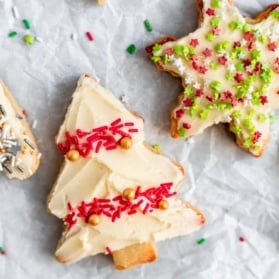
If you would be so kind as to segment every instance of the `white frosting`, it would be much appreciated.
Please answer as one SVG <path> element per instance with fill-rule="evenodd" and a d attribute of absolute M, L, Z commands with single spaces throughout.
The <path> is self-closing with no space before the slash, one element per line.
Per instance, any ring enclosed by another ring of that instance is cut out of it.
<path fill-rule="evenodd" d="M 89 158 L 81 158 L 75 162 L 71 162 L 66 159 L 64 166 L 55 184 L 49 200 L 48 208 L 53 214 L 62 219 L 66 217 L 68 213 L 67 203 L 69 202 L 75 209 L 82 201 L 89 202 L 95 197 L 102 198 L 102 197 L 111 198 L 122 193 L 125 188 L 129 187 L 136 188 L 139 184 L 143 190 L 167 182 L 173 182 L 173 190 L 176 190 L 183 177 L 182 169 L 165 156 L 158 154 L 146 147 L 144 143 L 143 120 L 129 111 L 109 92 L 90 77 L 84 76 L 80 79 L 78 88 L 74 94 L 72 103 L 68 110 L 65 120 L 57 135 L 56 142 L 63 142 L 65 131 L 73 133 L 79 128 L 83 130 L 89 130 L 93 127 L 98 127 L 120 118 L 124 121 L 133 122 L 140 132 L 133 134 L 133 146 L 128 151 L 120 148 L 110 151 L 102 150 L 98 153 L 92 152 Z M 170 197 L 169 202 L 169 209 L 164 211 L 157 209 L 151 213 L 143 215 L 140 211 L 134 215 L 122 214 L 120 219 L 113 222 L 105 216 L 101 215 L 101 223 L 94 227 L 85 222 L 82 218 L 78 218 L 77 222 L 70 230 L 66 230 L 56 253 L 57 258 L 64 262 L 73 262 L 87 256 L 105 252 L 107 245 L 113 251 L 138 243 L 162 240 L 180 235 L 184 235 L 198 229 L 202 225 L 203 217 L 176 197 Z"/>
<path fill-rule="evenodd" d="M 1 171 L 4 171 L 8 178 L 26 179 L 27 178 L 34 174 L 38 167 L 40 159 L 40 154 L 37 145 L 26 120 L 25 117 L 8 90 L 2 82 L 0 82 L 0 103 L 2 110 L 0 113 L 0 124 L 3 125 L 0 131 L 0 148 L 5 147 L 5 143 L 9 142 L 5 152 L 0 151 Z M 7 162 L 6 166 L 5 160 L 7 157 L 10 158 Z"/>

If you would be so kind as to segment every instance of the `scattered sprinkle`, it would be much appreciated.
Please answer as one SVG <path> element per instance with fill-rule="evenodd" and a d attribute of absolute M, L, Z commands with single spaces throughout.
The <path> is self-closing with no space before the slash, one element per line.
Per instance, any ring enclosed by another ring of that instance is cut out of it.
<path fill-rule="evenodd" d="M 37 122 L 39 122 L 35 119 L 32 124 L 32 128 L 35 129 L 37 125 Z"/>
<path fill-rule="evenodd" d="M 0 254 L 2 255 L 6 255 L 6 252 L 3 247 L 0 246 Z"/>
<path fill-rule="evenodd" d="M 28 115 L 28 114 L 26 110 L 24 108 L 22 111 L 23 114 L 27 119 Z"/>
<path fill-rule="evenodd" d="M 110 255 L 112 255 L 112 251 L 109 246 L 106 246 L 105 248 L 107 253 Z"/>
<path fill-rule="evenodd" d="M 241 236 L 240 238 L 239 236 L 239 241 L 244 242 L 245 240 L 245 238 Z"/>
<path fill-rule="evenodd" d="M 37 37 L 35 38 L 37 42 L 38 42 L 42 43 L 43 41 L 44 40 L 40 37 L 35 36 Z"/>
<path fill-rule="evenodd" d="M 158 152 L 162 151 L 161 150 L 161 145 L 159 144 L 154 144 L 153 147 L 154 150 Z"/>
<path fill-rule="evenodd" d="M 12 11 L 14 18 L 18 19 L 19 18 L 19 14 L 18 10 L 16 6 L 13 6 L 12 9 Z"/>
<path fill-rule="evenodd" d="M 34 43 L 35 39 L 36 38 L 32 35 L 28 34 L 26 35 L 25 35 L 23 39 L 25 43 L 25 44 L 30 45 L 32 45 Z"/>
<path fill-rule="evenodd" d="M 144 22 L 145 27 L 148 32 L 152 32 L 153 29 L 151 24 L 149 20 L 147 18 Z"/>
<path fill-rule="evenodd" d="M 202 238 L 198 240 L 197 243 L 199 245 L 201 245 L 206 241 L 205 238 Z"/>
<path fill-rule="evenodd" d="M 22 21 L 26 29 L 31 29 L 31 25 L 29 21 L 27 19 L 23 19 Z"/>
<path fill-rule="evenodd" d="M 132 45 L 128 46 L 127 51 L 129 54 L 134 54 L 136 51 L 136 46 L 134 44 L 130 44 Z"/>
<path fill-rule="evenodd" d="M 86 34 L 87 37 L 89 41 L 94 41 L 94 38 L 91 32 L 87 31 Z"/>
<path fill-rule="evenodd" d="M 73 40 L 77 40 L 77 35 L 74 33 L 71 34 L 71 39 Z"/>
<path fill-rule="evenodd" d="M 13 31 L 9 33 L 8 36 L 8 37 L 12 38 L 16 36 L 17 34 L 17 32 L 15 31 Z"/>

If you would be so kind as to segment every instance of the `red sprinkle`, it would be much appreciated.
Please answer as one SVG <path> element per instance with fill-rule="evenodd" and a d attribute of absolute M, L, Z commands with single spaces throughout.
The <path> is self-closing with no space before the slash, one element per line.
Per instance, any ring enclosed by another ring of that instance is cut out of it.
<path fill-rule="evenodd" d="M 211 8 L 209 8 L 206 10 L 206 14 L 210 16 L 214 16 L 215 14 L 215 10 Z"/>
<path fill-rule="evenodd" d="M 253 32 L 249 31 L 247 32 L 245 32 L 243 37 L 245 37 L 243 38 L 247 41 L 250 41 L 254 39 L 254 35 Z"/>
<path fill-rule="evenodd" d="M 221 29 L 217 27 L 215 27 L 212 29 L 212 33 L 216 36 L 220 35 L 221 31 Z"/>
<path fill-rule="evenodd" d="M 245 238 L 241 236 L 240 238 L 239 236 L 239 241 L 244 242 L 245 240 Z"/>
<path fill-rule="evenodd" d="M 267 45 L 267 46 L 269 50 L 274 52 L 277 48 L 277 43 L 276 42 L 272 42 Z"/>
<path fill-rule="evenodd" d="M 235 74 L 234 78 L 238 83 L 242 83 L 240 82 L 244 81 L 244 77 L 242 73 L 236 73 L 236 76 Z"/>
<path fill-rule="evenodd" d="M 26 110 L 24 108 L 22 111 L 23 114 L 27 119 L 28 115 L 28 114 Z"/>
<path fill-rule="evenodd" d="M 267 96 L 260 96 L 260 100 L 262 105 L 266 105 L 264 104 L 268 103 L 268 99 Z"/>
<path fill-rule="evenodd" d="M 193 100 L 191 98 L 187 97 L 187 98 L 183 100 L 184 106 L 187 107 L 191 107 L 193 103 Z"/>
<path fill-rule="evenodd" d="M 94 38 L 91 32 L 87 31 L 86 34 L 87 37 L 89 41 L 93 41 L 94 39 Z"/>
<path fill-rule="evenodd" d="M 226 65 L 227 61 L 228 61 L 226 57 L 224 56 L 220 57 L 218 59 L 219 64 L 224 65 Z"/>
<path fill-rule="evenodd" d="M 110 255 L 112 255 L 112 251 L 109 246 L 106 246 L 105 248 L 107 253 Z"/>
<path fill-rule="evenodd" d="M 257 143 L 262 135 L 262 133 L 258 131 L 256 131 L 253 136 L 253 142 L 254 144 Z"/>
<path fill-rule="evenodd" d="M 191 39 L 190 44 L 190 45 L 194 47 L 194 48 L 199 45 L 199 43 L 198 39 Z"/>
<path fill-rule="evenodd" d="M 180 109 L 176 111 L 175 114 L 176 118 L 181 118 L 184 114 L 184 110 L 182 109 Z"/>
<path fill-rule="evenodd" d="M 198 89 L 197 91 L 196 89 L 196 96 L 198 97 L 202 97 L 200 96 L 204 95 L 204 93 L 202 89 Z"/>
<path fill-rule="evenodd" d="M 202 53 L 204 53 L 202 54 L 206 57 L 211 57 L 213 53 L 213 51 L 208 48 L 205 48 Z"/>
<path fill-rule="evenodd" d="M 166 54 L 168 55 L 172 55 L 173 53 L 173 48 L 167 48 L 165 51 Z"/>

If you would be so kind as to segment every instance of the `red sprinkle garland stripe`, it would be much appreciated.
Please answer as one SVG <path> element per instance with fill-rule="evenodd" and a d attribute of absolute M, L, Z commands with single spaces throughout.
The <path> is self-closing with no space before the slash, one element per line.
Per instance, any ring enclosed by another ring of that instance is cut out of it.
<path fill-rule="evenodd" d="M 131 134 L 136 133 L 140 130 L 134 127 L 135 124 L 132 122 L 124 122 L 119 118 L 111 122 L 109 126 L 105 125 L 98 127 L 93 128 L 91 131 L 84 131 L 80 129 L 77 129 L 75 135 L 71 135 L 69 131 L 65 131 L 65 141 L 57 144 L 58 149 L 62 154 L 66 154 L 69 150 L 74 149 L 78 151 L 82 157 L 86 157 L 90 155 L 91 152 L 99 153 L 102 148 L 104 148 L 108 151 L 117 149 L 119 146 L 119 142 L 122 137 L 127 137 L 132 138 Z"/>
<path fill-rule="evenodd" d="M 74 209 L 70 203 L 67 203 L 68 213 L 64 220 L 70 230 L 76 223 L 78 218 L 84 218 L 85 222 L 87 222 L 90 215 L 94 214 L 103 215 L 109 218 L 113 223 L 117 219 L 121 218 L 121 214 L 125 212 L 129 215 L 137 214 L 139 210 L 144 214 L 150 213 L 155 209 L 159 209 L 159 202 L 163 199 L 169 198 L 177 194 L 175 192 L 171 192 L 171 188 L 174 183 L 168 182 L 170 183 L 163 183 L 158 186 L 149 188 L 143 192 L 141 186 L 137 186 L 135 193 L 135 199 L 130 201 L 123 199 L 122 195 L 118 195 L 114 197 L 110 198 L 94 198 L 89 202 L 85 202 L 83 201 Z"/>

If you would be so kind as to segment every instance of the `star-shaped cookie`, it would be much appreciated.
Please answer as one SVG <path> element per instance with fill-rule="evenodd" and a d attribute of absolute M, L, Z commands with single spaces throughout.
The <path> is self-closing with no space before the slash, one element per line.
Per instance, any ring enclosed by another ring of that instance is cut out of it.
<path fill-rule="evenodd" d="M 48 208 L 50 212 L 65 222 L 65 230 L 56 251 L 56 256 L 59 261 L 65 263 L 75 262 L 85 257 L 101 253 L 112 254 L 115 265 L 119 269 L 125 269 L 135 265 L 150 262 L 156 259 L 156 249 L 153 243 L 180 235 L 186 235 L 200 228 L 205 220 L 203 214 L 177 197 L 176 192 L 183 177 L 183 168 L 165 156 L 156 152 L 144 142 L 143 119 L 129 110 L 107 90 L 97 83 L 94 79 L 87 75 L 83 75 L 80 79 L 64 121 L 56 138 L 56 142 L 60 150 L 65 156 L 65 160 L 48 201 Z"/>
<path fill-rule="evenodd" d="M 270 123 L 275 117 L 270 113 L 279 106 L 279 13 L 278 4 L 271 5 L 254 19 L 243 17 L 230 0 L 196 0 L 199 13 L 199 28 L 194 32 L 177 40 L 170 37 L 164 38 L 155 44 L 146 48 L 159 70 L 166 71 L 177 77 L 181 77 L 184 90 L 178 100 L 176 107 L 171 111 L 171 136 L 185 138 L 200 134 L 208 127 L 220 123 L 229 123 L 230 129 L 236 136 L 236 143 L 242 148 L 257 156 L 262 154 L 270 138 Z"/>

